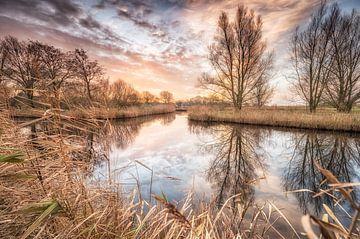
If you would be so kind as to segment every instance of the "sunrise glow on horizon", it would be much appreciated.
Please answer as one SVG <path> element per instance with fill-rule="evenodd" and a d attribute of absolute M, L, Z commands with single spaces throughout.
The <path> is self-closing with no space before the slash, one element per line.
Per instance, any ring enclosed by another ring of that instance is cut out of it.
<path fill-rule="evenodd" d="M 197 80 L 201 73 L 210 69 L 207 57 L 208 52 L 207 48 L 212 42 L 216 29 L 217 18 L 222 11 L 226 11 L 232 17 L 238 4 L 243 4 L 257 14 L 262 16 L 264 24 L 263 33 L 269 49 L 274 51 L 275 57 L 275 65 L 271 82 L 276 89 L 272 104 L 286 104 L 290 102 L 289 85 L 287 81 L 287 73 L 289 66 L 289 37 L 296 27 L 304 25 L 308 20 L 313 11 L 318 7 L 320 1 L 308 0 L 295 1 L 291 0 L 247 0 L 243 1 L 225 0 L 120 0 L 82 1 L 60 0 L 45 1 L 25 0 L 20 1 L 0 0 L 0 38 L 11 35 L 22 40 L 38 40 L 68 50 L 76 48 L 83 48 L 105 68 L 109 80 L 113 81 L 120 78 L 131 84 L 139 91 L 147 90 L 156 93 L 165 90 L 173 92 L 176 99 L 185 99 L 202 94 L 201 89 L 197 88 Z M 338 0 L 340 7 L 346 11 L 360 7 L 360 0 Z"/>

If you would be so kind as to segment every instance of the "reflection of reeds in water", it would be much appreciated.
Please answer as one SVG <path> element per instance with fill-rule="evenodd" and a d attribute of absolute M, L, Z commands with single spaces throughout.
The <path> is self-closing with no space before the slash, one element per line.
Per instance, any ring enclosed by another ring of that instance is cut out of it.
<path fill-rule="evenodd" d="M 327 188 L 321 183 L 325 180 L 325 176 L 317 169 L 316 164 L 322 168 L 328 170 L 338 178 L 341 182 L 356 182 L 360 180 L 358 170 L 360 167 L 360 141 L 356 138 L 352 138 L 347 135 L 322 134 L 310 132 L 308 133 L 297 133 L 293 138 L 292 148 L 294 148 L 289 162 L 288 167 L 283 176 L 283 183 L 286 191 L 294 191 L 300 189 L 307 189 L 307 192 L 301 191 L 296 194 L 300 206 L 304 212 L 313 212 L 318 215 L 324 210 L 322 205 L 325 203 L 333 208 L 337 205 L 331 196 L 324 194 L 320 197 L 313 197 L 313 193 Z M 353 197 L 359 199 L 358 191 L 353 191 Z"/>
<path fill-rule="evenodd" d="M 279 217 L 287 221 L 281 211 L 272 204 L 265 207 L 255 206 L 251 207 L 252 214 L 249 221 L 245 221 L 243 215 L 244 209 L 233 203 L 239 195 L 233 195 L 226 199 L 222 200 L 221 207 L 216 207 L 212 204 L 202 203 L 194 207 L 190 194 L 181 205 L 159 199 L 159 205 L 151 205 L 143 200 L 135 202 L 132 195 L 124 196 L 120 193 L 121 189 L 110 181 L 100 183 L 89 181 L 87 175 L 101 149 L 90 142 L 101 137 L 101 129 L 105 127 L 100 121 L 74 121 L 56 114 L 31 123 L 39 123 L 43 120 L 47 120 L 46 125 L 39 126 L 32 132 L 34 137 L 29 137 L 19 134 L 19 128 L 1 112 L 0 124 L 1 128 L 0 141 L 0 188 L 0 234 L 2 238 L 157 238 L 259 238 L 271 236 L 281 237 L 281 232 L 277 231 L 276 226 Z M 249 145 L 250 141 L 243 139 L 245 133 L 236 131 L 225 134 L 233 145 L 242 142 Z M 240 146 L 231 146 L 234 156 L 229 160 L 232 164 L 239 158 Z M 255 160 L 253 153 L 249 153 L 247 160 Z M 246 165 L 237 164 L 240 168 L 252 165 Z M 93 153 L 86 153 L 93 146 Z M 130 128 L 136 133 L 137 128 Z M 288 231 L 293 230 L 289 224 Z M 233 193 L 224 194 L 225 197 Z M 28 125 L 24 123 L 19 126 Z"/>
<path fill-rule="evenodd" d="M 314 196 L 317 197 L 321 196 L 324 194 L 331 195 L 335 204 L 343 200 L 347 201 L 350 205 L 354 212 L 351 214 L 346 211 L 342 207 L 342 209 L 347 215 L 351 221 L 350 226 L 345 226 L 333 211 L 325 203 L 323 206 L 326 212 L 322 218 L 320 219 L 311 215 L 307 215 L 302 217 L 302 223 L 307 235 L 309 239 L 314 239 L 319 238 L 314 231 L 312 224 L 317 226 L 320 230 L 321 234 L 324 238 L 360 238 L 359 229 L 360 205 L 352 193 L 354 186 L 360 186 L 360 183 L 345 183 L 341 182 L 328 170 L 322 168 L 317 164 L 319 170 L 325 178 L 327 183 L 329 187 L 327 190 L 323 190 Z"/>

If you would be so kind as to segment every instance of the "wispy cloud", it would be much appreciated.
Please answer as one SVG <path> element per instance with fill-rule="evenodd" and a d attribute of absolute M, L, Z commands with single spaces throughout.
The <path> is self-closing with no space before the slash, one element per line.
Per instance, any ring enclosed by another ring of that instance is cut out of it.
<path fill-rule="evenodd" d="M 216 29 L 217 18 L 221 11 L 226 11 L 233 16 L 239 3 L 237 0 L 104 0 L 94 1 L 49 0 L 1 0 L 0 5 L 0 37 L 7 35 L 13 35 L 22 39 L 35 39 L 47 42 L 68 50 L 81 47 L 88 51 L 91 56 L 99 60 L 106 68 L 111 80 L 118 78 L 122 78 L 140 89 L 151 89 L 157 92 L 164 89 L 172 90 L 178 98 L 191 96 L 199 92 L 195 88 L 197 77 L 208 68 L 207 55 L 207 47 L 211 42 Z M 244 0 L 240 2 L 262 15 L 264 22 L 264 36 L 267 40 L 269 47 L 274 50 L 277 56 L 278 74 L 274 78 L 273 83 L 284 81 L 282 70 L 286 64 L 286 58 L 289 37 L 296 25 L 305 23 L 320 1 L 311 0 Z M 343 0 L 339 2 L 345 9 L 360 8 L 360 3 L 356 0 Z M 282 83 L 278 94 L 281 98 L 287 92 Z"/>

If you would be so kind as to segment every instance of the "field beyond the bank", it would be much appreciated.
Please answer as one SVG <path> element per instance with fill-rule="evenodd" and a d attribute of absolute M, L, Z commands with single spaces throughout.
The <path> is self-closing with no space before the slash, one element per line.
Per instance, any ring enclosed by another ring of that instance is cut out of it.
<path fill-rule="evenodd" d="M 232 108 L 204 107 L 193 107 L 189 109 L 189 119 L 192 120 L 208 122 L 216 122 L 235 123 L 259 125 L 279 127 L 286 127 L 308 129 L 327 130 L 356 132 L 360 132 L 360 112 L 356 109 L 351 113 L 339 113 L 332 109 L 328 108 L 323 108 L 314 113 L 307 112 L 304 107 L 278 107 L 254 108 L 245 108 L 241 110 L 236 110 Z"/>

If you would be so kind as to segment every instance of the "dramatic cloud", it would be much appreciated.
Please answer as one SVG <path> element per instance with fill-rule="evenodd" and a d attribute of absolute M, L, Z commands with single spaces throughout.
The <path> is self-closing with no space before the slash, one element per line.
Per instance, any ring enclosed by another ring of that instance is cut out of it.
<path fill-rule="evenodd" d="M 277 87 L 277 93 L 274 102 L 279 103 L 286 101 L 288 94 L 285 76 L 288 59 L 287 53 L 289 36 L 296 26 L 306 23 L 314 9 L 318 6 L 319 1 L 309 0 L 245 0 L 241 1 L 235 0 L 98 0 L 81 1 L 63 0 L 0 0 L 0 38 L 10 34 L 23 40 L 30 39 L 43 41 L 68 50 L 76 48 L 83 48 L 88 51 L 91 56 L 97 59 L 104 65 L 111 80 L 121 78 L 132 84 L 140 90 L 150 90 L 156 93 L 162 90 L 172 90 L 177 98 L 192 97 L 200 92 L 196 87 L 197 77 L 204 71 L 209 69 L 207 58 L 207 47 L 211 44 L 216 28 L 217 19 L 221 11 L 227 11 L 232 17 L 238 4 L 244 4 L 258 14 L 262 15 L 264 23 L 264 35 L 270 49 L 276 53 L 276 73 L 272 81 Z M 360 8 L 359 0 L 343 0 L 339 2 L 342 8 L 348 11 L 354 8 Z"/>

